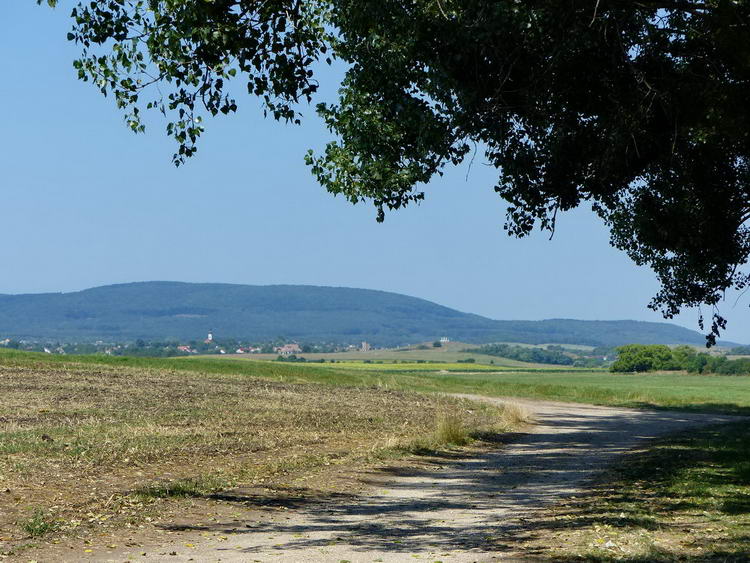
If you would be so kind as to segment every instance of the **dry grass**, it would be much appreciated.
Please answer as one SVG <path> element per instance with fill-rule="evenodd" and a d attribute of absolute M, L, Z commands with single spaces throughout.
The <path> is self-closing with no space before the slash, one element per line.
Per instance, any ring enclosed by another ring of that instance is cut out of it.
<path fill-rule="evenodd" d="M 137 522 L 153 507 L 154 498 L 194 496 L 237 485 L 250 486 L 281 480 L 287 475 L 365 459 L 375 459 L 395 444 L 429 443 L 430 448 L 466 442 L 473 432 L 508 427 L 500 410 L 455 399 L 388 390 L 280 383 L 241 375 L 196 373 L 80 364 L 16 363 L 7 360 L 0 368 L 0 533 L 0 552 L 29 536 L 53 529 L 63 534 L 79 533 L 82 528 L 108 529 Z"/>
<path fill-rule="evenodd" d="M 523 406 L 513 402 L 506 402 L 499 408 L 470 402 L 463 404 L 463 408 L 444 408 L 436 413 L 433 430 L 413 439 L 404 440 L 392 439 L 380 453 L 386 455 L 390 452 L 403 452 L 415 454 L 431 454 L 451 446 L 462 446 L 476 442 L 496 442 L 502 439 L 502 435 L 515 430 L 531 422 L 530 414 Z M 477 414 L 481 423 L 476 419 Z"/>
<path fill-rule="evenodd" d="M 444 412 L 439 414 L 436 423 L 435 439 L 438 443 L 445 444 L 464 445 L 470 441 L 470 434 L 461 417 L 454 412 Z"/>
<path fill-rule="evenodd" d="M 504 404 L 500 417 L 502 423 L 509 429 L 532 422 L 532 418 L 531 414 L 526 407 L 516 402 L 506 401 Z"/>

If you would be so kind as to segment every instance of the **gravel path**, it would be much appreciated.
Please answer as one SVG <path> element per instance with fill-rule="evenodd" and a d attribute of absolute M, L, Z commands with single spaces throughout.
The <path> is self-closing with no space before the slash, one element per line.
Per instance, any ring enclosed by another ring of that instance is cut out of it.
<path fill-rule="evenodd" d="M 375 483 L 371 491 L 353 502 L 330 501 L 261 517 L 221 536 L 182 536 L 180 543 L 149 547 L 148 561 L 299 562 L 394 562 L 413 561 L 472 562 L 505 559 L 502 553 L 488 551 L 490 543 L 495 545 L 550 503 L 580 491 L 587 481 L 612 461 L 614 457 L 661 435 L 701 425 L 730 421 L 737 417 L 640 410 L 514 399 L 533 413 L 536 424 L 508 446 L 472 459 L 455 460 L 402 475 L 387 476 Z M 471 399 L 499 403 L 504 400 L 463 395 Z"/>

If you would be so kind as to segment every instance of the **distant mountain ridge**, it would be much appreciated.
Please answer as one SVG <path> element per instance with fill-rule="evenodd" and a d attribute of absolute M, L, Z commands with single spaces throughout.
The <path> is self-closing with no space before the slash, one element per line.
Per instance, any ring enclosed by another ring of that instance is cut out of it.
<path fill-rule="evenodd" d="M 139 339 L 188 341 L 202 338 L 210 328 L 217 336 L 260 342 L 282 337 L 305 342 L 353 343 L 365 340 L 376 346 L 391 346 L 434 340 L 442 336 L 473 343 L 499 342 L 576 344 L 611 346 L 629 343 L 650 343 L 702 345 L 705 341 L 700 333 L 673 324 L 633 321 L 589 321 L 562 319 L 535 321 L 501 321 L 459 311 L 417 298 L 390 292 L 339 287 L 288 285 L 258 286 L 210 283 L 156 282 L 138 282 L 98 287 L 77 292 L 11 295 L 0 295 L 0 338 L 55 339 L 66 342 L 100 340 L 121 342 Z"/>

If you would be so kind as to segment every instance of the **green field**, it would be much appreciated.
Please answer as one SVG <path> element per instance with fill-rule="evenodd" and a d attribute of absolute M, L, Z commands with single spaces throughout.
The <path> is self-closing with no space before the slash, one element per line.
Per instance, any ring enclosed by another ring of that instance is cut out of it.
<path fill-rule="evenodd" d="M 437 373 L 444 372 L 467 373 L 481 372 L 486 373 L 529 372 L 592 371 L 581 368 L 573 368 L 569 366 L 560 366 L 515 362 L 516 365 L 493 365 L 481 363 L 439 362 L 403 361 L 399 362 L 381 361 L 338 360 L 334 363 L 317 364 L 329 369 L 365 371 L 376 373 L 432 372 Z M 238 361 L 274 361 L 272 360 L 242 360 Z M 314 366 L 317 362 L 309 362 Z"/>
<path fill-rule="evenodd" d="M 358 350 L 346 352 L 324 353 L 303 353 L 297 355 L 309 361 L 317 361 L 321 360 L 341 362 L 382 362 L 386 363 L 425 362 L 448 364 L 473 360 L 475 366 L 484 365 L 500 367 L 557 369 L 565 366 L 557 366 L 545 364 L 537 364 L 468 351 L 477 348 L 476 345 L 459 342 L 450 342 L 437 348 L 429 347 L 423 350 L 416 347 L 393 349 L 377 349 L 364 352 Z M 224 357 L 237 359 L 272 360 L 277 358 L 277 354 L 240 355 L 230 354 Z M 524 344 L 514 344 L 520 346 L 531 346 Z M 467 367 L 463 362 L 460 366 Z M 208 358 L 216 356 L 201 356 Z M 588 347 L 579 347 L 586 350 Z"/>
<path fill-rule="evenodd" d="M 393 388 L 419 391 L 473 393 L 491 396 L 513 396 L 608 405 L 636 407 L 653 407 L 750 414 L 750 378 L 731 376 L 705 376 L 668 372 L 645 375 L 628 375 L 614 374 L 604 371 L 541 370 L 484 372 L 446 373 L 425 371 L 423 364 L 417 364 L 409 371 L 407 365 L 399 365 L 400 370 L 385 371 L 381 365 L 367 371 L 368 364 L 352 369 L 340 364 L 328 364 L 319 369 L 327 370 L 348 381 L 357 380 L 360 385 L 383 385 Z M 314 378 L 324 377 L 315 370 Z"/>
<path fill-rule="evenodd" d="M 239 360 L 227 358 L 199 358 L 159 359 L 97 356 L 51 356 L 38 354 L 3 352 L 0 356 L 18 362 L 43 360 L 56 364 L 82 363 L 166 369 L 182 372 L 243 375 L 285 382 L 309 382 L 340 386 L 373 387 L 407 391 L 472 393 L 494 396 L 514 396 L 617 406 L 666 408 L 699 411 L 750 414 L 750 377 L 692 375 L 670 372 L 641 375 L 618 375 L 603 371 L 567 370 L 490 370 L 480 371 L 476 365 L 459 364 L 461 371 L 451 372 L 433 364 L 351 364 L 344 363 L 308 364 Z"/>

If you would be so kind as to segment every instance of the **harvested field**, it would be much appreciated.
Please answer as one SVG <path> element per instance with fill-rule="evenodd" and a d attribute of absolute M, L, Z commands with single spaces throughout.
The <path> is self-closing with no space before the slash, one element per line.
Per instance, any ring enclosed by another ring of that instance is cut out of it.
<path fill-rule="evenodd" d="M 473 431 L 499 431 L 511 423 L 503 422 L 501 410 L 455 399 L 373 388 L 355 388 L 275 382 L 242 374 L 218 374 L 84 364 L 5 360 L 0 366 L 0 551 L 8 553 L 28 541 L 101 531 L 137 524 L 147 518 L 157 518 L 164 497 L 176 498 L 203 495 L 223 488 L 283 483 L 286 478 L 335 465 L 373 461 L 406 452 L 445 446 L 445 420 L 461 428 L 449 434 L 462 440 Z"/>

